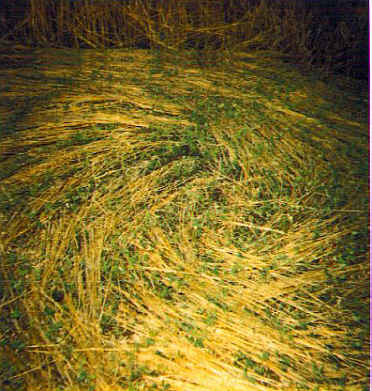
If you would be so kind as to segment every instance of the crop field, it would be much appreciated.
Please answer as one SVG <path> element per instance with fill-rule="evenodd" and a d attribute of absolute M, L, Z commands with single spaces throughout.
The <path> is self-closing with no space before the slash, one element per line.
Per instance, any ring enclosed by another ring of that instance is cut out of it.
<path fill-rule="evenodd" d="M 327 82 L 314 73 L 305 73 L 265 52 L 235 53 L 233 58 L 221 51 L 208 67 L 193 49 L 179 54 L 153 50 L 36 49 L 1 55 L 0 84 L 0 372 L 1 390 L 88 391 L 155 390 L 182 391 L 369 390 L 369 229 L 368 92 L 359 81 L 340 76 Z"/>

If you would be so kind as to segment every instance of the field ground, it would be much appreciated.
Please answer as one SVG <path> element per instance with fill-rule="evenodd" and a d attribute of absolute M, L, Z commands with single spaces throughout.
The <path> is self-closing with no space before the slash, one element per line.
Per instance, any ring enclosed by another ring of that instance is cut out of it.
<path fill-rule="evenodd" d="M 314 74 L 306 75 L 266 54 L 236 55 L 233 59 L 223 55 L 213 66 L 200 66 L 200 58 L 189 53 L 180 57 L 163 53 L 134 50 L 97 51 L 39 50 L 9 55 L 2 53 L 0 116 L 0 174 L 1 330 L 0 377 L 2 390 L 168 390 L 197 391 L 342 390 L 368 390 L 369 378 L 368 91 L 361 83 L 343 78 L 326 82 Z"/>

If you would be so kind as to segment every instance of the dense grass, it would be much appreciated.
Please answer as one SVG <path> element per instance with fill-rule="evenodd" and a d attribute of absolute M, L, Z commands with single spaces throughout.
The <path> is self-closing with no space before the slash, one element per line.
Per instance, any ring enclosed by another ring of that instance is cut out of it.
<path fill-rule="evenodd" d="M 35 53 L 36 62 L 19 63 L 19 69 L 1 69 L 0 145 L 1 291 L 1 339 L 0 374 L 3 390 L 199 390 L 368 389 L 369 271 L 368 226 L 368 118 L 367 95 L 355 81 L 342 79 L 324 82 L 314 74 L 306 77 L 287 65 L 260 55 L 236 55 L 233 63 L 220 61 L 218 66 L 200 68 L 194 55 L 180 57 L 149 51 L 83 51 L 41 50 Z"/>
<path fill-rule="evenodd" d="M 200 50 L 200 65 L 219 63 L 215 55 L 216 50 L 234 54 L 241 51 L 264 50 L 281 57 L 287 61 L 309 69 L 321 69 L 323 74 L 336 72 L 364 80 L 368 80 L 368 53 L 369 47 L 368 0 L 347 1 L 343 0 L 312 1 L 304 0 L 164 0 L 56 0 L 52 2 L 45 0 L 3 0 L 3 6 L 0 10 L 0 43 L 22 44 L 28 47 L 81 48 L 101 49 L 118 48 L 164 49 L 175 51 L 186 49 Z"/>

